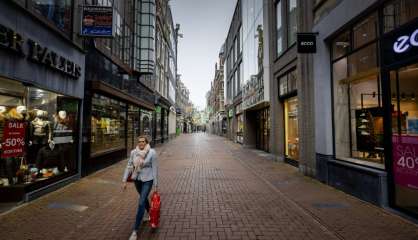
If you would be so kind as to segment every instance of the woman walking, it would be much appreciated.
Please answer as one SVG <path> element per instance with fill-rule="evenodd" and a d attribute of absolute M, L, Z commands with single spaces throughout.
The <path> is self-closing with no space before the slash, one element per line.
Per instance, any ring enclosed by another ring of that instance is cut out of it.
<path fill-rule="evenodd" d="M 141 224 L 144 215 L 145 209 L 149 214 L 150 206 L 148 199 L 149 194 L 154 184 L 155 192 L 157 189 L 157 180 L 158 170 L 157 159 L 155 150 L 150 147 L 148 139 L 146 136 L 140 136 L 138 139 L 138 144 L 136 148 L 131 151 L 129 160 L 124 173 L 123 178 L 123 183 L 122 187 L 124 191 L 127 186 L 127 181 L 129 174 L 134 183 L 134 184 L 139 195 L 139 201 L 135 224 L 134 223 L 133 231 L 129 239 L 132 240 L 137 240 L 137 232 Z"/>

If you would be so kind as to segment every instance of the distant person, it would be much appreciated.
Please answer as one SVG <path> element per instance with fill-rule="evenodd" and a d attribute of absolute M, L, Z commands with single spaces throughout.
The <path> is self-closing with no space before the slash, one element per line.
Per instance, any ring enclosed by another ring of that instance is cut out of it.
<path fill-rule="evenodd" d="M 122 189 L 126 191 L 127 185 L 127 181 L 129 176 L 133 181 L 136 189 L 139 195 L 139 200 L 135 223 L 133 229 L 132 233 L 129 240 L 137 240 L 137 232 L 141 224 L 144 215 L 145 209 L 149 214 L 150 208 L 148 197 L 154 184 L 154 190 L 157 191 L 158 167 L 156 151 L 150 147 L 148 138 L 145 136 L 140 136 L 138 139 L 138 144 L 135 149 L 132 150 L 126 168 L 124 172 Z"/>

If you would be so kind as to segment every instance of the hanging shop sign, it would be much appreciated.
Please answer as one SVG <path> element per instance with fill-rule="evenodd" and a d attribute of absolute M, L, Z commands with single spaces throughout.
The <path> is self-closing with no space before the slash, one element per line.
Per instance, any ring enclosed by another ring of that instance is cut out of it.
<path fill-rule="evenodd" d="M 81 23 L 81 35 L 91 37 L 114 37 L 114 11 L 112 7 L 98 6 L 83 6 L 82 11 L 81 18 L 82 16 Z"/>
<path fill-rule="evenodd" d="M 1 158 L 20 157 L 23 156 L 25 143 L 26 124 L 22 121 L 9 121 L 4 125 L 3 136 L 1 147 L 2 151 Z"/>
<path fill-rule="evenodd" d="M 297 49 L 298 53 L 316 53 L 316 37 L 317 33 L 297 33 Z"/>
<path fill-rule="evenodd" d="M 21 57 L 25 57 L 32 62 L 40 64 L 62 73 L 75 79 L 78 79 L 81 75 L 82 71 L 81 66 L 68 59 L 64 56 L 60 55 L 54 51 L 43 45 L 31 39 L 25 39 L 22 35 L 7 27 L 0 25 L 0 48 L 7 49 Z"/>
<path fill-rule="evenodd" d="M 383 40 L 383 50 L 384 54 L 383 61 L 384 65 L 388 66 L 394 64 L 398 62 L 407 61 L 408 59 L 416 57 L 418 54 L 418 20 L 416 20 L 384 35 Z"/>
<path fill-rule="evenodd" d="M 155 109 L 156 114 L 157 113 L 161 113 L 161 106 L 157 106 Z"/>

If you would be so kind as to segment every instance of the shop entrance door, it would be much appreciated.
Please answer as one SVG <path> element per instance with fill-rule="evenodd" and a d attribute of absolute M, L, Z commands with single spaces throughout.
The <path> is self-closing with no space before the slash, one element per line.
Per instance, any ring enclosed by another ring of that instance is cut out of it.
<path fill-rule="evenodd" d="M 285 108 L 285 144 L 286 142 L 285 149 L 286 157 L 292 160 L 299 161 L 299 142 L 298 119 L 298 97 L 291 97 L 293 98 L 286 99 L 284 104 Z"/>
<path fill-rule="evenodd" d="M 398 207 L 414 214 L 418 214 L 418 103 L 417 99 L 418 91 L 418 64 L 414 64 L 390 72 L 391 86 L 391 95 L 392 99 L 391 103 L 392 127 L 392 163 L 394 187 L 394 204 Z"/>

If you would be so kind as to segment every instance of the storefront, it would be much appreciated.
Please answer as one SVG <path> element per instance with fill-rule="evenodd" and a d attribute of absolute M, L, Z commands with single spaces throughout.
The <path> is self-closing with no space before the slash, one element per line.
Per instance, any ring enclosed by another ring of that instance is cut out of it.
<path fill-rule="evenodd" d="M 263 109 L 255 112 L 256 120 L 256 148 L 264 151 L 269 152 L 270 150 L 270 138 L 270 110 L 269 108 L 265 108 Z"/>
<path fill-rule="evenodd" d="M 128 75 L 118 72 L 119 66 L 113 62 L 97 49 L 90 48 L 86 58 L 86 82 L 84 110 L 83 141 L 82 175 L 86 175 L 115 163 L 129 156 L 130 152 L 137 144 L 138 137 L 143 134 L 148 135 L 151 142 L 154 135 L 153 130 L 153 124 L 154 96 L 145 87 L 139 86 L 135 79 L 130 79 Z"/>
<path fill-rule="evenodd" d="M 331 42 L 334 136 L 335 162 L 329 166 L 343 165 L 337 162 L 347 162 L 346 166 L 352 166 L 345 172 L 354 171 L 355 167 L 361 168 L 363 182 L 368 178 L 376 173 L 380 175 L 387 174 L 387 182 L 383 183 L 383 187 L 387 186 L 389 205 L 414 216 L 418 215 L 418 149 L 418 102 L 416 98 L 418 91 L 418 26 L 418 10 L 415 1 L 401 0 L 403 1 L 388 1 L 337 35 Z M 365 200 L 377 203 L 380 190 L 372 189 L 382 187 L 371 185 L 369 189 L 355 190 L 353 194 L 358 195 L 363 191 L 369 194 L 363 194 Z M 340 178 L 353 174 L 344 173 L 335 178 L 335 166 L 328 169 L 328 174 L 330 181 L 339 181 L 344 191 L 349 189 L 345 185 L 346 180 Z M 358 182 L 352 177 L 352 184 Z M 360 176 L 359 169 L 355 175 Z"/>
<path fill-rule="evenodd" d="M 284 114 L 284 146 L 286 162 L 297 165 L 299 160 L 299 148 L 298 113 L 298 104 L 297 89 L 296 85 L 297 77 L 296 69 L 293 69 L 279 78 L 279 98 L 283 104 Z"/>
<path fill-rule="evenodd" d="M 28 201 L 77 179 L 80 177 L 80 115 L 84 89 L 84 67 L 85 57 L 83 52 L 69 41 L 64 41 L 51 30 L 45 27 L 26 13 L 22 12 L 11 5 L 0 3 L 0 8 L 8 14 L 0 14 L 0 47 L 0 198 L 0 202 L 15 202 Z"/>

